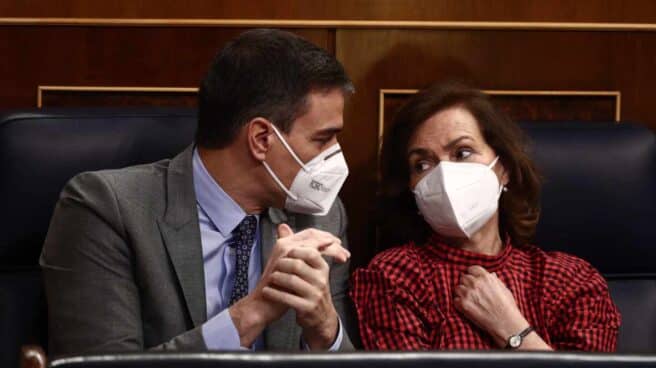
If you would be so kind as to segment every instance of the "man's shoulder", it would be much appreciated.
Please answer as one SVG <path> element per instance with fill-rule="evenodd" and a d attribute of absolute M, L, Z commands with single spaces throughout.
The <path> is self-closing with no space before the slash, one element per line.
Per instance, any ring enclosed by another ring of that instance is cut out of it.
<path fill-rule="evenodd" d="M 110 205 L 129 210 L 133 208 L 142 208 L 155 209 L 163 207 L 166 198 L 167 178 L 172 160 L 167 159 L 151 163 L 132 166 L 119 169 L 114 169 L 84 172 L 77 175 L 68 182 L 62 191 L 61 198 L 69 198 L 89 206 L 102 209 Z"/>
<path fill-rule="evenodd" d="M 68 186 L 73 185 L 89 187 L 95 187 L 101 184 L 111 187 L 114 191 L 123 192 L 137 191 L 147 188 L 151 190 L 162 186 L 162 179 L 166 174 L 170 161 L 169 159 L 151 163 L 138 165 L 117 169 L 113 169 L 83 172 L 77 175 L 70 180 Z"/>

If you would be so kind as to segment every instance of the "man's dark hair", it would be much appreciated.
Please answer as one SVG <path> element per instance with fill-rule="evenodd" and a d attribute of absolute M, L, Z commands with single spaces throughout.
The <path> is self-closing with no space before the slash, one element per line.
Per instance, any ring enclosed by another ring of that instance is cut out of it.
<path fill-rule="evenodd" d="M 291 128 L 292 122 L 308 110 L 307 96 L 311 91 L 339 88 L 345 93 L 353 92 L 353 86 L 339 61 L 325 50 L 292 33 L 273 29 L 254 29 L 243 33 L 229 43 L 217 54 L 207 74 L 201 83 L 199 91 L 198 124 L 196 135 L 196 142 L 199 146 L 207 148 L 223 148 L 233 141 L 241 127 L 253 118 L 260 116 L 272 121 L 278 128 L 287 133 Z"/>

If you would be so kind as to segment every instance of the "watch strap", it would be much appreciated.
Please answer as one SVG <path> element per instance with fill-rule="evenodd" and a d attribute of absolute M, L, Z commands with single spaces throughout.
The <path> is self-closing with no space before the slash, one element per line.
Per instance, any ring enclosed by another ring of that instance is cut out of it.
<path fill-rule="evenodd" d="M 534 328 L 531 326 L 529 326 L 519 334 L 522 338 L 522 339 L 526 337 L 529 334 L 534 331 Z"/>

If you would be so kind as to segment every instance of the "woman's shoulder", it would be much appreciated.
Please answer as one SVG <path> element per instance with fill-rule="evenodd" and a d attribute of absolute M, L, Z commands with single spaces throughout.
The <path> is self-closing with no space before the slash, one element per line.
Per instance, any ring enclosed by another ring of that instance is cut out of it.
<path fill-rule="evenodd" d="M 546 251 L 535 245 L 526 245 L 524 246 L 517 247 L 518 252 L 522 254 L 527 261 L 540 264 L 544 267 L 545 271 L 556 270 L 569 273 L 570 272 L 577 272 L 583 270 L 587 270 L 593 272 L 598 272 L 590 263 L 583 259 L 572 254 L 560 251 Z"/>
<path fill-rule="evenodd" d="M 569 253 L 561 251 L 547 251 L 536 245 L 527 244 L 522 246 L 516 246 L 515 249 L 526 257 L 551 264 L 567 267 L 583 265 L 589 265 L 589 263 L 583 259 L 579 257 Z"/>
<path fill-rule="evenodd" d="M 546 251 L 534 245 L 528 245 L 517 248 L 524 260 L 532 265 L 545 287 L 555 292 L 589 287 L 591 286 L 603 288 L 607 288 L 606 282 L 597 269 L 587 261 L 575 255 L 560 251 Z"/>

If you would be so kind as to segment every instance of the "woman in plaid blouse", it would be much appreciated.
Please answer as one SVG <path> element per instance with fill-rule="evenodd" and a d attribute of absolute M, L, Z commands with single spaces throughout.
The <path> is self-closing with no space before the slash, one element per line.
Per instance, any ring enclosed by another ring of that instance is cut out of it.
<path fill-rule="evenodd" d="M 610 296 L 605 280 L 590 264 L 574 256 L 559 252 L 546 252 L 528 243 L 538 222 L 540 182 L 535 169 L 525 152 L 520 128 L 494 109 L 487 97 L 479 91 L 458 84 L 440 84 L 416 94 L 398 113 L 383 148 L 383 202 L 394 210 L 384 211 L 381 239 L 404 244 L 378 254 L 365 269 L 354 272 L 351 294 L 358 314 L 362 341 L 366 349 L 397 350 L 447 349 L 498 349 L 615 351 L 620 315 Z"/>

